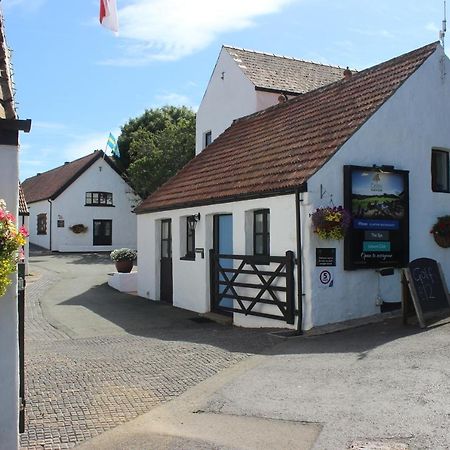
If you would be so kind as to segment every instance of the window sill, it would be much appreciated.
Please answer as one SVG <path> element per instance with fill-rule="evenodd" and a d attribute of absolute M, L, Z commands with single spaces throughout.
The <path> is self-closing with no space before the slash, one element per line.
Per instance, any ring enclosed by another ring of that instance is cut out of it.
<path fill-rule="evenodd" d="M 189 256 L 187 255 L 183 257 L 180 257 L 180 260 L 189 261 L 195 261 L 195 255 L 193 256 Z"/>
<path fill-rule="evenodd" d="M 83 206 L 90 207 L 115 207 L 115 205 L 111 205 L 97 204 L 86 204 Z"/>

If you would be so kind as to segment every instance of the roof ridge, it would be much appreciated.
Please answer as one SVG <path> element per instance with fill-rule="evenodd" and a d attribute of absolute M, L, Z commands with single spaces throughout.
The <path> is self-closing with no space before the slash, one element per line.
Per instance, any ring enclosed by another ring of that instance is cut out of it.
<path fill-rule="evenodd" d="M 249 49 L 223 44 L 223 48 L 232 49 L 258 54 L 291 60 L 304 63 L 318 65 L 318 66 L 329 67 L 339 69 L 346 69 L 338 65 L 326 64 L 308 60 L 289 56 L 266 52 Z M 350 70 L 354 71 L 353 69 Z"/>
<path fill-rule="evenodd" d="M 298 102 L 311 95 L 315 95 L 321 91 L 333 88 L 337 85 L 349 81 L 344 78 L 331 83 L 303 93 L 301 93 L 290 99 L 288 99 L 284 102 L 275 104 L 264 109 L 242 117 L 234 119 L 232 123 L 243 121 L 253 118 L 275 109 L 285 107 L 296 102 Z M 403 54 L 364 69 L 355 73 L 351 79 L 358 78 L 364 76 L 371 71 L 378 69 L 381 66 L 386 66 L 395 62 L 398 60 L 405 59 L 412 54 L 420 52 L 429 47 L 433 47 L 437 48 L 440 43 L 438 40 Z"/>
<path fill-rule="evenodd" d="M 103 150 L 94 150 L 96 151 L 90 153 L 86 155 L 73 160 L 66 163 L 61 164 L 61 165 L 48 170 L 44 172 L 39 172 L 39 175 L 37 174 L 24 180 L 25 181 L 29 179 L 49 173 L 71 164 L 79 161 L 85 158 L 91 157 L 97 153 L 103 153 Z"/>

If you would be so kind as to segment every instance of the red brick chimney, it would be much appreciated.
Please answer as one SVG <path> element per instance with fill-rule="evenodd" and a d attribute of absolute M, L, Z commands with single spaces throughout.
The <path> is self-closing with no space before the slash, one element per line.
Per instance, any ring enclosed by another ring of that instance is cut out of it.
<path fill-rule="evenodd" d="M 348 65 L 347 68 L 344 70 L 343 75 L 345 80 L 351 79 L 352 78 L 352 74 L 351 69 L 350 71 Z"/>

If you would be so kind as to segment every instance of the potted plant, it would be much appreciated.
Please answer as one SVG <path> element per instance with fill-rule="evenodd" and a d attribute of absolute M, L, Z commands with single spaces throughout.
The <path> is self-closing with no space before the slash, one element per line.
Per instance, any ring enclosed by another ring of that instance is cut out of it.
<path fill-rule="evenodd" d="M 313 227 L 313 231 L 322 239 L 330 239 L 339 240 L 343 238 L 351 222 L 351 216 L 349 212 L 341 206 L 332 206 L 329 207 L 317 208 L 315 212 L 311 214 Z"/>
<path fill-rule="evenodd" d="M 121 273 L 128 273 L 132 271 L 133 265 L 134 260 L 136 259 L 137 253 L 136 251 L 128 248 L 122 248 L 120 249 L 113 250 L 110 254 L 111 259 L 115 262 L 116 270 Z"/>
<path fill-rule="evenodd" d="M 443 248 L 447 248 L 450 247 L 450 216 L 446 216 L 438 217 L 437 222 L 433 226 L 430 232 L 433 236 L 437 245 Z"/>
<path fill-rule="evenodd" d="M 11 283 L 10 274 L 14 273 L 17 269 L 17 263 L 19 256 L 19 248 L 25 244 L 28 233 L 24 226 L 17 228 L 15 217 L 11 213 L 6 210 L 6 204 L 4 200 L 0 198 L 0 297 L 6 293 L 8 287 Z"/>

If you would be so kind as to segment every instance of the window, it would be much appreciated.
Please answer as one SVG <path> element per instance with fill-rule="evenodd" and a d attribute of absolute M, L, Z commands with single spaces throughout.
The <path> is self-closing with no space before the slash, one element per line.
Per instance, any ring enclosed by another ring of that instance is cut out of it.
<path fill-rule="evenodd" d="M 85 197 L 85 206 L 114 206 L 113 203 L 113 194 L 109 192 L 86 192 Z"/>
<path fill-rule="evenodd" d="M 98 219 L 93 221 L 93 246 L 108 246 L 112 245 L 112 220 L 106 220 Z"/>
<path fill-rule="evenodd" d="M 161 221 L 161 258 L 172 258 L 172 248 L 171 225 L 171 219 L 165 219 Z"/>
<path fill-rule="evenodd" d="M 212 132 L 210 131 L 208 131 L 204 133 L 204 146 L 203 148 L 207 147 L 212 141 Z"/>
<path fill-rule="evenodd" d="M 195 228 L 196 220 L 194 216 L 188 216 L 186 219 L 186 252 L 185 259 L 195 259 Z"/>
<path fill-rule="evenodd" d="M 271 210 L 267 209 L 260 210 L 254 211 L 253 241 L 253 245 L 254 255 L 269 256 L 270 254 L 270 211 Z"/>
<path fill-rule="evenodd" d="M 42 214 L 37 215 L 37 234 L 40 235 L 46 235 L 47 233 L 47 215 L 46 213 L 42 213 Z"/>
<path fill-rule="evenodd" d="M 432 176 L 432 190 L 435 192 L 450 192 L 449 167 L 449 152 L 446 151 L 433 149 L 432 152 L 431 168 Z"/>

